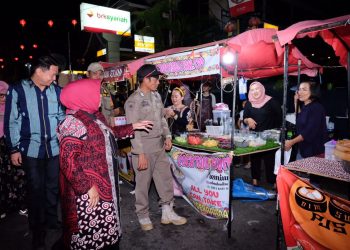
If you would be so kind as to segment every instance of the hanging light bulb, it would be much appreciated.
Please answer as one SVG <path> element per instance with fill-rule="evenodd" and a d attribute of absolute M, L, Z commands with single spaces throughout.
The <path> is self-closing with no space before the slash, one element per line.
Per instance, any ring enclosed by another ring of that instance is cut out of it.
<path fill-rule="evenodd" d="M 25 19 L 21 19 L 19 22 L 22 27 L 25 28 L 23 27 L 27 24 L 26 23 Z"/>
<path fill-rule="evenodd" d="M 48 23 L 49 27 L 52 28 L 54 24 L 55 23 L 51 20 L 49 20 Z"/>

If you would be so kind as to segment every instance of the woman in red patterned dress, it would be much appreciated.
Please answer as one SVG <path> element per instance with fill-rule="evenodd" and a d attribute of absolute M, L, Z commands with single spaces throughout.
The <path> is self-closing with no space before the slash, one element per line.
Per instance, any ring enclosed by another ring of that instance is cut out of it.
<path fill-rule="evenodd" d="M 99 112 L 100 100 L 100 80 L 83 79 L 68 84 L 63 89 L 60 98 L 62 103 L 67 109 L 67 116 L 60 124 L 57 130 L 60 142 L 60 191 L 63 216 L 63 234 L 65 248 L 70 249 L 118 249 L 119 241 L 121 234 L 119 203 L 119 193 L 118 182 L 117 163 L 115 154 L 117 146 L 114 138 L 123 138 L 132 136 L 135 129 L 148 130 L 152 128 L 152 122 L 144 121 L 111 128 L 107 125 L 103 115 Z"/>

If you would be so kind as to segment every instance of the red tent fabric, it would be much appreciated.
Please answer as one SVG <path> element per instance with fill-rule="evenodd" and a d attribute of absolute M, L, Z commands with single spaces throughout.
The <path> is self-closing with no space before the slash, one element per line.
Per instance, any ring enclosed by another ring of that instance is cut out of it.
<path fill-rule="evenodd" d="M 310 20 L 296 23 L 287 28 L 276 33 L 279 41 L 279 46 L 283 46 L 288 43 L 291 43 L 292 39 L 301 38 L 307 36 L 312 38 L 320 35 L 326 43 L 333 47 L 335 53 L 339 58 L 339 62 L 341 66 L 347 67 L 347 52 L 350 47 L 350 15 L 343 16 L 325 20 Z"/>
<path fill-rule="evenodd" d="M 283 53 L 278 53 L 284 49 L 278 44 L 276 45 L 273 38 L 276 34 L 276 29 L 253 29 L 240 34 L 226 41 L 228 46 L 238 46 L 241 48 L 238 56 L 238 74 L 251 79 L 269 77 L 283 74 Z M 320 66 L 310 61 L 304 56 L 301 53 L 295 46 L 289 51 L 289 65 L 288 72 L 292 73 L 298 71 L 298 59 L 302 61 L 301 68 L 301 72 L 312 76 L 316 75 L 317 71 Z M 223 74 L 224 77 L 232 74 L 232 72 L 228 72 L 224 69 Z"/>

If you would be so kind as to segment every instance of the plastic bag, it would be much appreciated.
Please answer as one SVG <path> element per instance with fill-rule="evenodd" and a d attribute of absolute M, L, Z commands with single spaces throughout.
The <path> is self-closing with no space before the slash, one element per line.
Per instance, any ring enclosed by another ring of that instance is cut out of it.
<path fill-rule="evenodd" d="M 278 171 L 281 164 L 281 149 L 278 149 L 275 154 L 275 158 L 274 173 L 276 176 L 278 173 Z M 290 158 L 292 150 L 292 149 L 289 150 L 284 152 L 284 164 L 285 166 L 288 162 L 289 163 Z"/>
<path fill-rule="evenodd" d="M 234 199 L 240 199 L 244 198 L 248 200 L 261 200 L 261 201 L 275 198 L 276 194 L 275 192 L 271 192 L 261 187 L 257 187 L 250 184 L 244 182 L 242 178 L 238 178 L 233 181 L 233 185 L 232 194 Z"/>

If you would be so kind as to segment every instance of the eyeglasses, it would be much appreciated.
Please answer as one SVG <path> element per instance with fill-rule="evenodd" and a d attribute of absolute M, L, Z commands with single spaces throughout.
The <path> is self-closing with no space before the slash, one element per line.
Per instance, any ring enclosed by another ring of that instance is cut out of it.
<path fill-rule="evenodd" d="M 5 98 L 6 96 L 6 94 L 0 94 L 0 98 Z"/>

